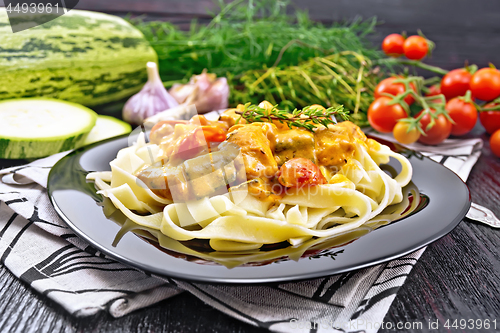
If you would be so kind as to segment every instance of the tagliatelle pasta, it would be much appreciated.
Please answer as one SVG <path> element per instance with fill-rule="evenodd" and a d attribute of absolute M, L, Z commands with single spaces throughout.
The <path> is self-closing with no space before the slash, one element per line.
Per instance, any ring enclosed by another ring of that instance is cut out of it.
<path fill-rule="evenodd" d="M 111 171 L 90 173 L 87 178 L 95 181 L 98 192 L 108 199 L 125 217 L 119 238 L 125 232 L 138 231 L 170 250 L 217 262 L 232 267 L 250 262 L 271 260 L 285 256 L 295 259 L 322 244 L 345 242 L 357 237 L 401 214 L 409 205 L 408 194 L 401 190 L 411 182 L 412 166 L 405 157 L 364 136 L 355 125 L 348 123 L 315 128 L 313 132 L 274 123 L 233 124 L 223 116 L 219 122 L 209 122 L 197 115 L 199 123 L 169 121 L 151 132 L 151 142 L 147 143 L 143 132 L 133 145 L 119 151 L 115 160 L 110 162 Z M 401 163 L 401 171 L 392 177 L 379 167 L 388 162 L 391 156 Z M 186 244 L 195 239 L 210 249 L 202 252 Z M 211 139 L 220 128 L 225 135 L 214 144 Z M 206 139 L 205 146 L 194 144 L 199 138 Z"/>

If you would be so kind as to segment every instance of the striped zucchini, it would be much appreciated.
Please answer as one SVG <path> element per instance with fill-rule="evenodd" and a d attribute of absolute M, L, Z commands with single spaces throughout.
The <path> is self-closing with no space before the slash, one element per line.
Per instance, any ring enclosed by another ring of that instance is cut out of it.
<path fill-rule="evenodd" d="M 24 97 L 50 97 L 78 103 L 88 106 L 93 106 L 115 101 L 130 96 L 139 90 L 147 80 L 145 66 L 148 61 L 157 62 L 157 56 L 140 31 L 121 18 L 105 14 L 78 10 L 71 10 L 66 14 L 42 25 L 16 33 L 12 33 L 5 9 L 0 7 L 0 100 Z"/>

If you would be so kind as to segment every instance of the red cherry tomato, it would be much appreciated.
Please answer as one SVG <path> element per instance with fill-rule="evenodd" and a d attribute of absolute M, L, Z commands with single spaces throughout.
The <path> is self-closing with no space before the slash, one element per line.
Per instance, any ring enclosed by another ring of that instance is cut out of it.
<path fill-rule="evenodd" d="M 220 127 L 214 126 L 202 126 L 196 128 L 187 135 L 179 144 L 177 153 L 177 157 L 183 160 L 186 160 L 195 157 L 196 155 L 204 150 L 209 148 L 209 142 L 220 142 L 224 141 L 226 137 L 226 133 Z"/>
<path fill-rule="evenodd" d="M 493 153 L 498 157 L 500 157 L 500 130 L 498 130 L 494 132 L 490 139 L 490 147 Z"/>
<path fill-rule="evenodd" d="M 472 76 L 466 69 L 460 68 L 462 69 L 456 69 L 449 72 L 442 78 L 441 85 L 441 91 L 445 96 L 447 100 L 460 96 L 464 96 L 466 92 L 470 89 L 470 81 Z"/>
<path fill-rule="evenodd" d="M 415 60 L 420 60 L 424 58 L 427 54 L 429 50 L 429 46 L 426 39 L 420 36 L 409 36 L 405 41 L 403 46 L 405 55 L 408 59 Z"/>
<path fill-rule="evenodd" d="M 440 94 L 441 94 L 441 89 L 439 84 L 436 84 L 429 87 L 429 91 L 427 92 L 425 96 L 429 97 L 430 96 L 436 96 Z"/>
<path fill-rule="evenodd" d="M 472 77 L 470 83 L 470 88 L 473 95 L 477 98 L 484 101 L 490 101 L 495 99 L 500 96 L 500 73 L 497 69 L 491 68 L 484 68 L 477 71 Z"/>
<path fill-rule="evenodd" d="M 399 104 L 395 104 L 389 105 L 389 103 L 393 101 L 390 97 L 383 96 L 376 99 L 370 106 L 367 114 L 368 120 L 371 126 L 378 131 L 388 133 L 392 132 L 394 127 L 399 119 L 406 118 L 407 115 L 403 107 Z"/>
<path fill-rule="evenodd" d="M 431 116 L 429 114 L 425 114 L 420 121 L 420 124 L 426 135 L 421 135 L 418 141 L 424 144 L 431 145 L 436 145 L 444 141 L 451 134 L 452 125 L 444 115 L 439 114 L 437 119 L 435 119 L 434 125 L 431 129 L 427 130 L 427 127 L 431 120 Z M 418 118 L 423 111 L 416 115 Z M 431 112 L 433 113 L 436 111 L 432 110 Z"/>
<path fill-rule="evenodd" d="M 376 86 L 374 93 L 375 98 L 383 97 L 382 93 L 386 93 L 396 96 L 405 92 L 406 90 L 405 86 L 402 82 L 394 83 L 394 81 L 401 78 L 395 77 L 391 77 L 383 80 Z M 404 98 L 404 101 L 410 106 L 414 101 L 414 96 L 409 95 Z M 410 84 L 411 89 L 415 91 L 415 86 L 412 84 Z"/>
<path fill-rule="evenodd" d="M 429 87 L 429 91 L 427 92 L 425 96 L 427 97 L 440 95 L 441 93 L 440 85 L 438 84 L 436 84 Z M 430 102 L 437 103 L 441 102 L 441 100 L 437 98 L 432 100 Z"/>
<path fill-rule="evenodd" d="M 393 57 L 398 57 L 402 55 L 403 55 L 404 51 L 403 46 L 405 40 L 403 36 L 399 34 L 391 34 L 386 37 L 385 38 L 382 43 L 382 49 L 386 55 Z"/>
<path fill-rule="evenodd" d="M 327 183 L 325 179 L 318 166 L 308 159 L 304 158 L 293 158 L 282 165 L 277 174 L 278 180 L 280 184 L 286 187 L 297 187 L 310 186 Z"/>
<path fill-rule="evenodd" d="M 479 116 L 481 123 L 487 132 L 487 133 L 492 134 L 499 129 L 500 129 L 500 110 L 496 111 L 480 111 Z M 486 105 L 485 104 L 484 108 L 491 108 L 499 105 L 498 104 L 492 103 L 491 103 Z"/>
<path fill-rule="evenodd" d="M 451 119 L 455 122 L 452 126 L 451 134 L 459 136 L 467 133 L 471 131 L 475 125 L 477 121 L 478 116 L 477 111 L 473 103 L 468 103 L 457 97 L 448 101 L 445 107 Z"/>

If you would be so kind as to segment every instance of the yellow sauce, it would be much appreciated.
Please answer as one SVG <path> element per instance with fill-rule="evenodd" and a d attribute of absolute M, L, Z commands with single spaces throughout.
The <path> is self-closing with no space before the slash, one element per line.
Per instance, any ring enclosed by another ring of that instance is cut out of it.
<path fill-rule="evenodd" d="M 265 122 L 246 123 L 235 111 L 242 111 L 241 108 L 231 109 L 222 114 L 218 123 L 228 127 L 226 141 L 236 145 L 239 149 L 245 165 L 246 180 L 255 180 L 248 183 L 249 192 L 261 200 L 277 200 L 283 195 L 277 180 L 277 174 L 280 167 L 288 161 L 295 158 L 305 158 L 316 164 L 327 181 L 331 184 L 350 182 L 344 174 L 355 172 L 357 167 L 351 160 L 356 151 L 357 144 L 363 145 L 369 149 L 379 150 L 380 144 L 366 137 L 359 127 L 348 121 L 326 127 L 319 125 L 312 132 L 302 128 L 289 128 L 286 124 Z M 183 161 L 174 161 L 169 156 L 175 156 L 180 144 L 199 124 L 187 122 L 177 124 L 172 128 L 166 127 L 162 130 L 167 134 L 161 140 L 159 145 L 165 163 L 161 171 L 148 169 L 141 170 L 138 175 L 145 183 L 157 187 L 166 185 L 166 174 L 174 175 L 176 186 L 181 186 L 183 173 L 168 168 L 180 168 Z M 183 192 L 195 194 L 217 189 L 214 185 L 197 183 L 197 185 L 206 187 L 203 191 L 195 189 L 179 189 Z M 172 193 L 167 189 L 156 188 L 154 193 L 171 198 Z M 189 165 L 188 175 L 196 162 L 194 158 Z M 149 179 L 158 175 L 157 179 Z M 199 153 L 203 155 L 209 151 Z"/>

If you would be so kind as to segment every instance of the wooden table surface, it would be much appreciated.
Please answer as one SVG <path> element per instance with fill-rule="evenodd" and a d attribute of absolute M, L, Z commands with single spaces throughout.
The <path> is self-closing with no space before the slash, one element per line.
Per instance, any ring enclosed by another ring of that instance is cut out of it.
<path fill-rule="evenodd" d="M 384 322 L 422 322 L 425 329 L 429 322 L 439 320 L 439 329 L 432 332 L 463 332 L 455 329 L 447 330 L 443 325 L 446 320 L 472 319 L 476 320 L 497 319 L 497 331 L 500 331 L 500 230 L 470 222 L 462 222 L 451 233 L 429 246 L 402 287 L 385 318 Z M 417 28 L 423 29 L 438 46 L 430 63 L 450 69 L 461 66 L 465 60 L 482 66 L 499 60 L 500 2 L 480 0 L 474 2 L 459 0 L 423 0 L 416 2 L 381 0 L 363 0 L 334 2 L 323 0 L 307 1 L 294 1 L 300 8 L 308 7 L 312 17 L 324 21 L 353 17 L 356 13 L 368 17 L 376 15 L 386 23 L 380 27 L 377 42 L 386 34 L 406 30 L 413 34 Z M 182 294 L 116 320 L 104 312 L 90 318 L 79 319 L 69 316 L 60 306 L 33 291 L 13 276 L 4 266 L 0 265 L 0 332 L 260 332 L 264 331 L 234 319 L 208 306 L 186 292 Z M 76 8 L 98 10 L 123 15 L 131 11 L 188 22 L 193 15 L 203 17 L 206 7 L 213 7 L 211 0 L 146 0 L 142 1 L 124 0 L 86 0 L 79 3 Z M 485 147 L 467 182 L 474 202 L 489 208 L 500 217 L 500 159 L 493 156 L 489 149 L 488 138 L 480 126 L 476 126 L 472 136 L 484 138 Z M 493 332 L 492 328 L 480 330 L 464 330 L 464 332 Z M 4 167 L 12 162 L 0 160 L 0 167 Z M 417 332 L 422 330 L 406 330 Z"/>
<path fill-rule="evenodd" d="M 464 319 L 485 320 L 500 320 L 500 229 L 493 229 L 487 226 L 463 220 L 451 233 L 430 245 L 417 263 L 397 296 L 383 322 L 422 322 L 424 328 L 429 326 L 427 322 L 439 320 L 439 329 L 432 332 L 450 332 L 443 326 L 446 320 Z M 214 309 L 187 293 L 181 294 L 145 309 L 140 310 L 121 318 L 115 319 L 105 312 L 89 318 L 78 319 L 70 316 L 57 304 L 33 291 L 24 283 L 15 278 L 4 266 L 0 265 L 0 332 L 203 332 L 265 332 L 263 330 L 238 321 Z M 489 208 L 500 217 L 500 159 L 494 156 L 489 149 L 486 135 L 480 126 L 476 126 L 472 136 L 484 138 L 485 144 L 481 157 L 473 169 L 467 183 L 470 189 L 473 201 Z M 491 330 L 467 330 L 463 332 L 495 332 Z M 9 162 L 1 161 L 0 166 L 4 167 Z M 408 330 L 408 332 L 421 332 L 421 330 Z M 500 332 L 500 321 L 496 330 Z M 462 332 L 452 328 L 451 332 Z M 378 332 L 390 332 L 390 330 L 381 330 Z"/>

